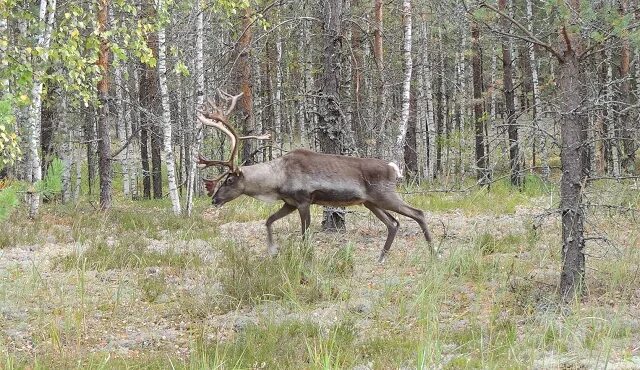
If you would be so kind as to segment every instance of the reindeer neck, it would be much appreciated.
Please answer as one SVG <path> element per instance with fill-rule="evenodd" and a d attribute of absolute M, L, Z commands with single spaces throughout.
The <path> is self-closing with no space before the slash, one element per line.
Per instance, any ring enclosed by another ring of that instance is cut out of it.
<path fill-rule="evenodd" d="M 258 194 L 262 194 L 266 192 L 276 192 L 281 182 L 281 172 L 275 162 L 273 161 L 247 166 L 242 166 L 241 170 L 244 176 L 245 182 L 245 194 L 251 196 Z"/>

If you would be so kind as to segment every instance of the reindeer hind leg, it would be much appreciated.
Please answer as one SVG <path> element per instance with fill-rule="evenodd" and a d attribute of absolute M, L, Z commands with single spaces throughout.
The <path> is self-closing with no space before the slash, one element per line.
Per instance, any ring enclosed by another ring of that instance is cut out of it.
<path fill-rule="evenodd" d="M 433 246 L 431 235 L 428 230 L 425 217 L 424 212 L 407 204 L 397 193 L 391 193 L 391 195 L 387 194 L 386 193 L 382 200 L 377 204 L 377 206 L 386 210 L 395 212 L 410 218 L 417 222 L 423 232 L 425 239 L 429 244 L 432 255 L 433 254 L 437 253 Z"/>

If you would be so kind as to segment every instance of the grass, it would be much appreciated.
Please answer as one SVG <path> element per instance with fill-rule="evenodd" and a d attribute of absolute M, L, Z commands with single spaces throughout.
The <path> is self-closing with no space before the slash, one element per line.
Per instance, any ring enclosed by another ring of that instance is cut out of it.
<path fill-rule="evenodd" d="M 222 249 L 222 259 L 219 265 L 221 271 L 220 282 L 223 292 L 217 305 L 227 310 L 244 305 L 256 305 L 268 300 L 286 300 L 296 305 L 306 305 L 323 300 L 342 299 L 346 298 L 341 292 L 341 282 L 353 272 L 353 263 L 352 246 L 348 244 L 328 257 L 320 259 L 314 258 L 310 249 L 304 245 L 300 246 L 295 243 L 290 243 L 281 249 L 277 256 L 268 258 L 257 256 L 241 246 L 229 244 Z"/>
<path fill-rule="evenodd" d="M 637 299 L 640 233 L 631 214 L 592 215 L 588 232 L 605 231 L 614 245 L 598 241 L 588 243 L 587 297 L 565 306 L 559 302 L 555 291 L 560 269 L 560 227 L 552 219 L 533 232 L 530 217 L 514 212 L 519 207 L 530 207 L 542 197 L 551 204 L 554 192 L 532 178 L 522 193 L 498 182 L 490 189 L 466 194 L 410 194 L 407 201 L 444 219 L 455 209 L 468 216 L 483 214 L 511 216 L 487 218 L 487 226 L 479 232 L 472 226 L 442 240 L 444 257 L 435 260 L 414 234 L 416 224 L 404 222 L 386 264 L 378 265 L 374 259 L 385 236 L 384 228 L 357 211 L 351 216 L 348 234 L 315 234 L 304 244 L 297 235 L 297 216 L 282 220 L 274 229 L 282 251 L 275 257 L 266 256 L 263 234 L 234 238 L 233 231 L 263 221 L 276 207 L 248 199 L 239 200 L 205 216 L 206 199 L 199 200 L 195 217 L 173 217 L 167 200 L 118 202 L 114 211 L 98 213 L 86 202 L 76 207 L 45 203 L 40 219 L 25 222 L 15 212 L 2 224 L 16 237 L 0 240 L 3 252 L 14 252 L 14 247 L 29 245 L 36 255 L 41 244 L 66 246 L 69 252 L 54 256 L 49 266 L 34 258 L 23 265 L 0 259 L 0 367 L 9 369 L 26 368 L 172 368 L 189 369 L 212 368 L 385 368 L 503 369 L 604 367 L 638 360 Z M 611 200 L 635 202 L 633 191 L 626 194 L 611 194 Z M 517 216 L 523 221 L 505 229 L 492 226 Z M 194 242 L 205 246 L 193 250 Z"/>
<path fill-rule="evenodd" d="M 167 266 L 181 269 L 190 268 L 197 268 L 202 265 L 202 260 L 199 255 L 181 252 L 171 249 L 161 252 L 147 249 L 145 240 L 141 239 L 135 239 L 131 245 L 131 241 L 127 241 L 127 243 L 117 242 L 113 245 L 109 245 L 106 241 L 100 240 L 93 243 L 86 249 L 82 251 L 77 251 L 63 257 L 54 260 L 53 264 L 54 268 L 60 268 L 64 270 L 70 270 L 85 266 L 89 269 L 101 271 L 115 269 L 136 269 L 157 266 Z"/>
<path fill-rule="evenodd" d="M 251 326 L 244 330 L 242 334 L 232 342 L 217 342 L 199 349 L 200 353 L 197 367 L 208 368 L 215 368 L 219 366 L 226 368 L 296 368 L 303 364 L 311 368 L 346 368 L 353 365 L 352 359 L 347 356 L 351 353 L 351 347 L 355 339 L 353 332 L 348 322 L 339 323 L 325 330 L 316 324 L 302 321 L 289 321 L 281 323 L 270 322 L 262 326 Z"/>
<path fill-rule="evenodd" d="M 506 214 L 513 214 L 518 207 L 527 204 L 533 198 L 555 194 L 558 190 L 551 184 L 545 184 L 539 177 L 528 174 L 525 179 L 525 186 L 521 190 L 514 188 L 509 184 L 508 179 L 503 179 L 495 182 L 488 188 L 475 189 L 464 193 L 452 193 L 443 197 L 440 193 L 429 194 L 427 188 L 427 196 L 419 189 L 406 188 L 405 200 L 416 207 L 434 212 L 444 212 L 456 210 L 461 210 L 467 215 L 475 215 L 483 213 Z M 435 188 L 440 187 L 436 183 Z"/>

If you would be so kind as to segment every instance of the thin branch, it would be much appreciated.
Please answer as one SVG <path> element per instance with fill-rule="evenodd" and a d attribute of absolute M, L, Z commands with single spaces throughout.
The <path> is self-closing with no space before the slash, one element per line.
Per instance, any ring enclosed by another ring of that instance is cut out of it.
<path fill-rule="evenodd" d="M 482 7 L 488 8 L 497 14 L 506 19 L 522 31 L 527 37 L 529 42 L 536 44 L 542 47 L 547 50 L 556 57 L 559 61 L 564 62 L 564 57 L 557 50 L 547 43 L 540 40 L 534 35 L 525 27 L 519 22 L 509 15 L 501 11 L 494 6 L 483 1 L 479 4 L 481 8 Z"/>
<path fill-rule="evenodd" d="M 140 125 L 127 139 L 125 143 L 122 146 L 122 147 L 117 150 L 110 155 L 110 160 L 115 160 L 115 157 L 118 155 L 129 146 L 133 139 L 133 138 L 137 137 L 139 132 L 140 132 L 144 125 Z"/>
<path fill-rule="evenodd" d="M 563 25 L 562 28 L 562 34 L 568 51 L 571 52 L 572 50 L 572 46 L 570 38 L 567 31 L 566 26 Z"/>

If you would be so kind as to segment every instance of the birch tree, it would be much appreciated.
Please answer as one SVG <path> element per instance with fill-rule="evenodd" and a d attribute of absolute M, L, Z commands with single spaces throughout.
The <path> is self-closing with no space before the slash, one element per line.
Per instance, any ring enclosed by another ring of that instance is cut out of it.
<path fill-rule="evenodd" d="M 412 38 L 411 30 L 412 26 L 411 7 L 411 0 L 403 0 L 402 12 L 404 33 L 403 48 L 403 59 L 404 65 L 403 72 L 402 99 L 401 118 L 398 130 L 398 134 L 395 140 L 395 146 L 393 155 L 397 164 L 402 168 L 403 159 L 402 158 L 403 149 L 407 132 L 407 125 L 409 120 L 410 108 L 411 87 L 412 67 L 412 61 L 411 48 Z"/>
<path fill-rule="evenodd" d="M 532 117 L 534 128 L 538 131 L 536 139 L 538 144 L 537 147 L 540 154 L 542 180 L 547 182 L 550 173 L 548 147 L 548 142 L 547 133 L 540 128 L 541 124 L 539 113 L 542 108 L 540 93 L 540 87 L 538 75 L 538 69 L 536 53 L 534 45 L 535 44 L 529 43 L 527 45 L 528 53 L 531 69 L 531 78 L 533 98 Z M 527 26 L 529 33 L 533 33 L 533 9 L 532 4 L 533 0 L 526 0 L 526 10 L 528 23 Z"/>
<path fill-rule="evenodd" d="M 478 183 L 485 184 L 488 182 L 488 161 L 485 149 L 485 131 L 484 127 L 486 119 L 486 113 L 482 96 L 483 92 L 482 66 L 480 42 L 479 38 L 480 34 L 479 27 L 476 21 L 473 21 L 471 25 L 472 47 L 473 53 L 472 60 L 473 82 L 474 111 L 475 127 L 475 153 L 476 175 Z"/>
<path fill-rule="evenodd" d="M 30 182 L 31 186 L 28 192 L 29 217 L 34 218 L 37 216 L 40 204 L 40 195 L 35 188 L 42 179 L 42 174 L 40 157 L 41 117 L 43 82 L 43 77 L 46 67 L 41 65 L 46 65 L 49 54 L 49 49 L 55 20 L 56 4 L 56 0 L 40 0 L 39 15 L 38 19 L 43 28 L 37 36 L 37 46 L 41 51 L 41 53 L 39 65 L 34 68 L 33 81 L 31 91 L 31 104 L 29 108 L 28 129 L 28 158 L 27 175 L 24 177 Z"/>
<path fill-rule="evenodd" d="M 163 24 L 158 27 L 158 75 L 161 99 L 162 111 L 163 150 L 167 169 L 169 193 L 174 214 L 178 216 L 181 212 L 181 208 L 176 179 L 175 161 L 172 144 L 173 138 L 170 112 L 169 93 L 167 83 L 166 50 L 165 29 L 165 25 Z M 158 14 L 163 14 L 163 9 L 162 0 L 157 0 Z"/>
<path fill-rule="evenodd" d="M 196 86 L 196 104 L 199 108 L 204 102 L 204 87 L 203 38 L 204 31 L 203 30 L 203 11 L 201 8 L 200 1 L 196 1 L 196 5 L 197 16 L 196 23 L 196 55 L 195 64 Z M 190 216 L 193 210 L 193 200 L 195 188 L 195 181 L 197 173 L 197 165 L 195 158 L 198 156 L 203 138 L 202 124 L 197 120 L 192 120 L 193 124 L 193 131 L 195 136 L 192 143 L 191 148 L 190 168 L 187 172 L 187 189 L 185 207 L 186 216 Z"/>

